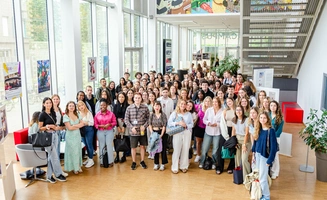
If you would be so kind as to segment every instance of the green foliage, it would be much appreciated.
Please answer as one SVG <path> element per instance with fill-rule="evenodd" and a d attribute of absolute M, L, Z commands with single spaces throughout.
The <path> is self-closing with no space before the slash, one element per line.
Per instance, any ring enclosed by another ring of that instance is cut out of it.
<path fill-rule="evenodd" d="M 327 153 L 327 110 L 322 111 L 320 118 L 317 114 L 317 110 L 313 109 L 310 109 L 310 112 L 308 117 L 307 118 L 308 121 L 305 128 L 299 132 L 300 136 L 304 141 L 310 148 L 315 150 L 316 152 Z"/>
<path fill-rule="evenodd" d="M 238 69 L 240 68 L 239 63 L 239 59 L 236 59 L 229 55 L 230 56 L 227 56 L 222 60 L 218 63 L 221 64 L 217 67 L 212 66 L 212 70 L 216 71 L 217 75 L 220 77 L 222 77 L 224 72 L 228 70 L 231 71 L 232 74 L 237 74 Z"/>
<path fill-rule="evenodd" d="M 28 28 L 28 32 L 33 40 L 34 41 L 47 41 L 48 39 L 47 20 L 46 1 L 44 0 L 28 0 L 27 4 L 28 8 L 28 17 L 30 21 L 29 24 Z"/>

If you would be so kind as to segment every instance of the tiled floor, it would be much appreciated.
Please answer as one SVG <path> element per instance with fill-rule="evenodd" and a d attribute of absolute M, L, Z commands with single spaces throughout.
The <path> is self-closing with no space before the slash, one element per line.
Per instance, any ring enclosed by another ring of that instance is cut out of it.
<path fill-rule="evenodd" d="M 91 169 L 84 169 L 82 174 L 76 175 L 69 173 L 68 181 L 64 183 L 59 182 L 55 184 L 43 182 L 37 182 L 26 188 L 24 186 L 27 182 L 20 179 L 19 173 L 27 169 L 21 167 L 19 163 L 14 164 L 16 187 L 16 192 L 13 199 L 23 200 L 26 199 L 200 199 L 204 200 L 215 199 L 249 199 L 249 194 L 243 185 L 234 185 L 232 179 L 232 175 L 225 172 L 221 175 L 216 175 L 214 170 L 206 171 L 198 168 L 196 164 L 192 162 L 189 170 L 185 175 L 184 173 L 172 174 L 170 170 L 170 163 L 165 171 L 153 171 L 153 160 L 146 159 L 149 168 L 145 170 L 139 167 L 134 171 L 130 170 L 131 160 L 129 156 L 125 164 L 117 164 L 112 168 L 100 168 L 98 163 Z M 281 168 L 280 177 L 274 181 L 271 190 L 271 199 L 297 199 L 301 200 L 318 199 L 327 199 L 327 183 L 321 182 L 316 180 L 316 173 L 304 173 L 299 171 L 299 165 L 305 163 L 306 151 L 306 146 L 298 136 L 298 132 L 302 128 L 302 124 L 286 124 L 284 128 L 284 132 L 293 133 L 292 157 L 280 156 Z M 14 151 L 12 134 L 6 141 L 6 147 L 8 151 L 8 155 L 13 155 Z M 310 151 L 309 160 L 309 164 L 315 166 L 315 156 L 313 151 Z M 171 160 L 170 154 L 169 161 Z"/>

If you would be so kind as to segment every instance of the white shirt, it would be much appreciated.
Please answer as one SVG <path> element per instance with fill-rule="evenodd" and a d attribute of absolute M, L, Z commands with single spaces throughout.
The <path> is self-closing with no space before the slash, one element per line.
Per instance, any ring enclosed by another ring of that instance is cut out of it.
<path fill-rule="evenodd" d="M 83 117 L 81 117 L 81 120 L 85 121 L 83 122 L 88 122 L 88 126 L 94 126 L 94 119 L 92 114 L 89 110 L 86 115 Z"/>
<path fill-rule="evenodd" d="M 203 120 L 203 122 L 206 126 L 205 133 L 208 135 L 212 136 L 216 136 L 221 134 L 220 129 L 220 123 L 223 111 L 222 109 L 219 109 L 217 113 L 215 115 L 214 110 L 214 109 L 215 108 L 211 107 L 206 110 Z M 210 124 L 208 123 L 213 124 L 217 123 L 217 127 L 212 127 L 207 125 Z"/>
<path fill-rule="evenodd" d="M 162 97 L 160 97 L 159 96 L 158 101 L 160 101 L 162 109 L 162 110 L 166 115 L 167 117 L 171 115 L 171 114 L 174 110 L 174 103 L 172 99 L 168 97 L 166 99 Z"/>
<path fill-rule="evenodd" d="M 242 120 L 239 120 L 238 118 L 237 123 L 237 124 L 232 123 L 232 125 L 235 129 L 236 131 L 236 135 L 246 136 L 245 135 L 245 129 L 247 125 L 247 119 L 245 119 L 243 124 L 242 125 Z"/>

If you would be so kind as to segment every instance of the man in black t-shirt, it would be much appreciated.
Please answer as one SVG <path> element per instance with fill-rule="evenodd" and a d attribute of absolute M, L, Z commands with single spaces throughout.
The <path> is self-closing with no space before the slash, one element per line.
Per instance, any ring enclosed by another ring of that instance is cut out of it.
<path fill-rule="evenodd" d="M 214 93 L 209 90 L 209 85 L 208 81 L 204 80 L 201 83 L 201 87 L 204 92 L 204 98 L 208 96 L 210 96 L 212 98 L 214 97 Z M 196 92 L 195 93 L 192 98 L 193 101 L 196 101 L 198 98 L 198 91 Z"/>

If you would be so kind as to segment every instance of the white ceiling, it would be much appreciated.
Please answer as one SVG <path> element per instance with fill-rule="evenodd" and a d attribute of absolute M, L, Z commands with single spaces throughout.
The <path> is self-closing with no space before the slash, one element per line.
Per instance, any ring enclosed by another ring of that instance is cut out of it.
<path fill-rule="evenodd" d="M 233 29 L 239 29 L 240 27 L 240 14 L 238 13 L 229 13 L 227 14 L 212 14 L 208 15 L 194 14 L 172 15 L 156 15 L 157 20 L 174 25 L 187 28 L 190 29 L 216 29 L 214 28 L 224 29 L 228 28 Z"/>

